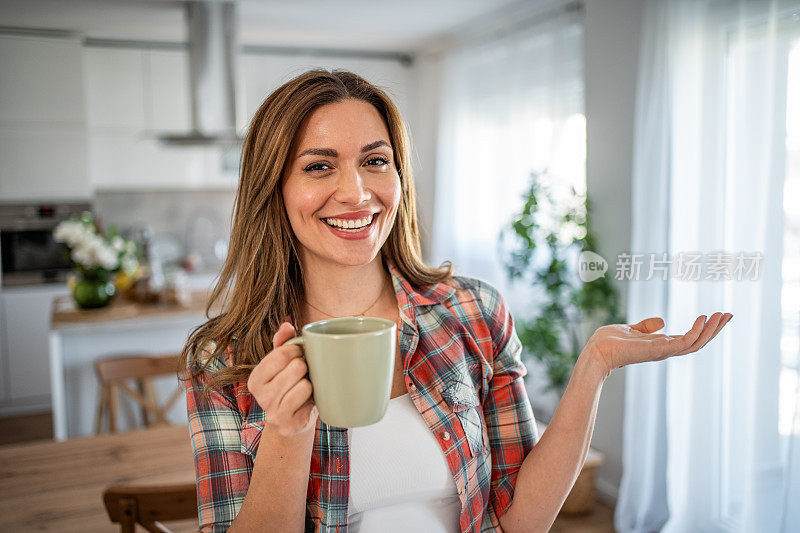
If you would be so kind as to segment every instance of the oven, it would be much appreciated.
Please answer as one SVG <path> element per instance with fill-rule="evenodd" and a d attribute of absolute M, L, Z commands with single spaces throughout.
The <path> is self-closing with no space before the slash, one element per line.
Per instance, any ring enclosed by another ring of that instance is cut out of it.
<path fill-rule="evenodd" d="M 0 260 L 2 264 L 2 286 L 35 285 L 49 283 L 64 283 L 71 269 L 68 251 L 62 243 L 55 242 L 53 238 L 53 230 L 59 222 L 86 211 L 93 211 L 92 204 L 88 202 L 16 203 L 0 203 Z"/>

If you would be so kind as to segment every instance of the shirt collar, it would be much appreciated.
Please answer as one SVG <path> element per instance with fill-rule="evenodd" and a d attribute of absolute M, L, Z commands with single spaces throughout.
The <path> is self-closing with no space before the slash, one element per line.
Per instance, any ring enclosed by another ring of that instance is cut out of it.
<path fill-rule="evenodd" d="M 408 322 L 413 328 L 416 314 L 413 309 L 420 306 L 434 305 L 442 302 L 455 295 L 456 289 L 442 282 L 422 286 L 418 288 L 414 287 L 403 275 L 393 262 L 388 262 L 388 268 L 391 275 L 402 318 L 404 322 Z"/>

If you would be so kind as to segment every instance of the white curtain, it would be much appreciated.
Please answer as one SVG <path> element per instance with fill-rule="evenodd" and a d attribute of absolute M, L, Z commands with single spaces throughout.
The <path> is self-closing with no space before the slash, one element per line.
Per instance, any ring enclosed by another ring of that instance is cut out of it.
<path fill-rule="evenodd" d="M 646 3 L 642 32 L 634 157 L 632 250 L 645 250 L 671 261 L 668 277 L 630 282 L 629 316 L 665 316 L 668 333 L 684 332 L 697 315 L 723 310 L 735 316 L 720 336 L 698 353 L 626 368 L 626 402 L 622 480 L 614 523 L 618 531 L 708 531 L 800 532 L 800 424 L 798 374 L 800 340 L 800 110 L 800 4 L 795 1 L 730 1 L 654 0 Z M 692 270 L 692 258 L 703 263 L 699 271 Z"/>
<path fill-rule="evenodd" d="M 531 304 L 530 289 L 521 285 L 510 288 L 497 248 L 499 232 L 523 206 L 522 195 L 529 186 L 531 172 L 547 170 L 552 180 L 562 184 L 572 183 L 579 191 L 585 191 L 585 123 L 583 114 L 582 11 L 569 4 L 508 28 L 462 44 L 446 53 L 442 61 L 442 73 L 434 221 L 432 236 L 431 256 L 434 264 L 448 259 L 453 261 L 457 273 L 486 279 L 497 286 L 515 313 L 527 311 Z"/>

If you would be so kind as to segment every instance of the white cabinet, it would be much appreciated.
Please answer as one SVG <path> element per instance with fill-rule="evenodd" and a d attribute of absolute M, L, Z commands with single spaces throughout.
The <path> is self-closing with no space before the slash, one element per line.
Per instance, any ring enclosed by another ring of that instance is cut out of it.
<path fill-rule="evenodd" d="M 188 51 L 126 48 L 87 47 L 85 51 L 89 134 L 89 174 L 92 187 L 105 190 L 126 190 L 168 188 L 200 188 L 211 185 L 235 187 L 236 177 L 222 173 L 219 147 L 184 147 L 165 146 L 156 138 L 163 133 L 188 133 L 191 127 Z"/>
<path fill-rule="evenodd" d="M 3 309 L 3 336 L 5 340 L 6 359 L 4 371 L 7 387 L 6 396 L 0 403 L 0 413 L 8 414 L 29 411 L 40 411 L 50 407 L 50 382 L 48 333 L 49 333 L 53 299 L 58 296 L 70 294 L 66 284 L 56 284 L 28 287 L 12 287 L 4 289 L 1 296 Z"/>
<path fill-rule="evenodd" d="M 85 127 L 79 125 L 61 124 L 24 125 L 20 124 L 11 126 L 0 124 L 0 195 L 4 200 L 51 199 L 85 199 L 91 197 L 91 188 L 88 177 L 87 166 L 87 137 Z"/>
<path fill-rule="evenodd" d="M 127 132 L 137 139 L 143 132 L 174 131 L 187 131 L 190 127 L 190 110 L 187 53 L 179 50 L 155 50 L 124 48 L 87 47 L 85 51 L 87 114 L 89 128 L 93 135 L 102 135 L 110 130 L 118 133 Z"/>
<path fill-rule="evenodd" d="M 47 123 L 66 122 L 83 124 L 85 120 L 83 103 L 82 54 L 81 40 L 77 39 L 54 38 L 0 34 L 0 90 L 0 118 L 1 122 Z"/>
<path fill-rule="evenodd" d="M 143 51 L 138 49 L 110 48 L 99 48 L 87 47 L 85 51 L 85 63 L 87 114 L 88 126 L 92 134 L 104 129 L 141 131 L 145 127 L 144 90 L 143 84 L 144 66 Z"/>
<path fill-rule="evenodd" d="M 5 200 L 88 198 L 91 192 L 87 169 L 87 136 L 84 99 L 82 46 L 79 39 L 41 37 L 0 34 L 0 146 L 0 196 Z"/>

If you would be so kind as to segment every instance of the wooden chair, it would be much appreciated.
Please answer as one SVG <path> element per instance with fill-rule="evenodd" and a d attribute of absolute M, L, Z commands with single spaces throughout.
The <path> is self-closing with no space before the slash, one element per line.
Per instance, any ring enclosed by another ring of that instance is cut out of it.
<path fill-rule="evenodd" d="M 109 432 L 114 434 L 117 430 L 118 404 L 119 390 L 123 391 L 135 401 L 141 409 L 143 423 L 146 427 L 170 423 L 165 415 L 181 395 L 182 388 L 178 382 L 174 392 L 163 405 L 159 405 L 152 379 L 157 376 L 170 375 L 177 377 L 179 355 L 171 354 L 157 356 L 135 355 L 105 358 L 94 361 L 94 368 L 99 382 L 95 429 L 96 434 L 100 434 L 104 415 L 107 413 Z M 136 391 L 129 385 L 128 380 L 133 380 L 136 384 Z"/>
<path fill-rule="evenodd" d="M 196 485 L 192 483 L 162 486 L 110 486 L 103 493 L 103 501 L 111 522 L 120 524 L 121 533 L 135 533 L 136 524 L 143 526 L 147 531 L 155 533 L 171 533 L 171 531 L 160 522 L 197 518 L 197 500 Z"/>

